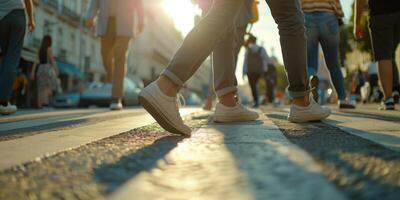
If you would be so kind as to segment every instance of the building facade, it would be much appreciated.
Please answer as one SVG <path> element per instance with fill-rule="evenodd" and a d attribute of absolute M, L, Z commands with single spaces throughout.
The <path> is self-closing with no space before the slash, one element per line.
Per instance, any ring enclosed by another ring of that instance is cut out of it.
<path fill-rule="evenodd" d="M 84 25 L 86 13 L 90 0 L 34 0 L 34 15 L 36 22 L 36 28 L 34 32 L 26 35 L 22 57 L 25 60 L 32 63 L 37 60 L 37 53 L 43 36 L 50 35 L 53 40 L 53 52 L 60 69 L 63 89 L 68 90 L 74 89 L 77 85 L 77 79 L 81 82 L 102 81 L 105 75 L 100 52 L 100 39 L 95 35 L 93 30 L 87 29 Z M 145 8 L 145 30 L 136 36 L 130 43 L 130 51 L 128 56 L 127 77 L 134 79 L 139 79 L 147 83 L 155 79 L 164 69 L 167 66 L 170 59 L 183 41 L 183 37 L 181 33 L 177 31 L 172 19 L 164 12 L 161 4 L 163 0 L 143 0 Z M 197 92 L 202 92 L 202 85 L 209 82 L 209 72 L 210 66 L 209 62 L 205 62 L 205 66 L 200 69 L 188 83 L 186 87 Z"/>

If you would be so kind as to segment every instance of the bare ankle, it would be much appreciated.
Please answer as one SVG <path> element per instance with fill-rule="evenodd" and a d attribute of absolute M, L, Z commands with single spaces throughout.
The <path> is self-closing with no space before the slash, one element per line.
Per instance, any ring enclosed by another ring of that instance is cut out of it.
<path fill-rule="evenodd" d="M 161 91 L 166 95 L 171 97 L 175 97 L 177 94 L 179 90 L 179 87 L 175 84 L 168 78 L 164 76 L 160 76 L 156 81 L 157 84 Z"/>
<path fill-rule="evenodd" d="M 219 98 L 219 102 L 225 106 L 229 107 L 233 107 L 236 106 L 237 102 L 237 99 L 235 97 L 235 93 L 229 93 L 220 97 Z"/>
<path fill-rule="evenodd" d="M 297 105 L 298 106 L 305 107 L 309 105 L 310 104 L 310 100 L 308 96 L 302 96 L 304 97 L 299 97 L 293 98 L 293 104 Z"/>

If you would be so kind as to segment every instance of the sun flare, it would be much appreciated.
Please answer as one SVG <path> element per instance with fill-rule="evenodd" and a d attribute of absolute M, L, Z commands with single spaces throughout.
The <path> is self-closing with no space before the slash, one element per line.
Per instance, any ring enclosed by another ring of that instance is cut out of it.
<path fill-rule="evenodd" d="M 172 18 L 175 24 L 176 28 L 184 34 L 188 33 L 192 28 L 194 24 L 194 16 L 196 15 L 197 11 L 196 7 L 192 4 L 190 0 L 163 0 L 163 4 L 162 2 L 163 7 L 171 18 Z"/>

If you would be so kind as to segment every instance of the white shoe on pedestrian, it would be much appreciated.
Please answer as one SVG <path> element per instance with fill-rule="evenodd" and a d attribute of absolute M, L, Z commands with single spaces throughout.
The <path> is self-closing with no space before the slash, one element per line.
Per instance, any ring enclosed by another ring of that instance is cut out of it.
<path fill-rule="evenodd" d="M 257 112 L 253 111 L 250 110 L 239 103 L 235 104 L 237 105 L 233 107 L 227 107 L 220 103 L 217 103 L 215 110 L 214 121 L 217 122 L 223 123 L 234 122 L 242 122 L 253 121 L 259 118 L 259 114 Z"/>
<path fill-rule="evenodd" d="M 290 122 L 299 123 L 314 121 L 322 120 L 327 118 L 331 113 L 331 111 L 328 107 L 322 106 L 315 102 L 314 98 L 310 98 L 310 103 L 307 107 L 298 106 L 292 103 L 289 114 L 288 115 L 288 119 Z"/>
<path fill-rule="evenodd" d="M 0 105 L 0 114 L 5 115 L 9 115 L 14 113 L 18 110 L 17 107 L 18 106 L 12 105 L 9 103 L 8 102 L 7 106 Z"/>
<path fill-rule="evenodd" d="M 147 110 L 160 125 L 162 127 L 166 130 L 172 133 L 191 136 L 191 129 L 183 123 L 183 121 L 179 112 L 177 97 L 171 97 L 166 95 L 161 91 L 156 82 L 153 82 L 146 87 L 140 92 L 139 97 L 139 101 L 143 107 Z"/>
<path fill-rule="evenodd" d="M 123 108 L 123 106 L 120 100 L 117 102 L 112 102 L 110 105 L 110 110 L 115 110 L 116 111 L 124 109 Z"/>

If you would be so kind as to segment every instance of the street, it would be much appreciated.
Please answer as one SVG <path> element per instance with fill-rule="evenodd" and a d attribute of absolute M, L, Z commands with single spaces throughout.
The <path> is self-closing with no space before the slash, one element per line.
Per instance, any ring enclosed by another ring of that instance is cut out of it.
<path fill-rule="evenodd" d="M 322 122 L 295 124 L 286 122 L 287 108 L 262 107 L 258 112 L 263 113 L 258 121 L 246 123 L 220 124 L 212 122 L 212 113 L 194 107 L 181 109 L 181 114 L 185 116 L 185 120 L 193 130 L 192 136 L 187 138 L 171 134 L 162 130 L 142 108 L 130 108 L 120 112 L 111 112 L 106 109 L 82 109 L 35 111 L 29 110 L 21 111 L 17 114 L 0 118 L 0 199 L 335 199 L 400 199 L 400 111 L 376 111 L 376 105 L 360 106 L 355 110 L 347 111 L 334 110 L 334 115 Z"/>

